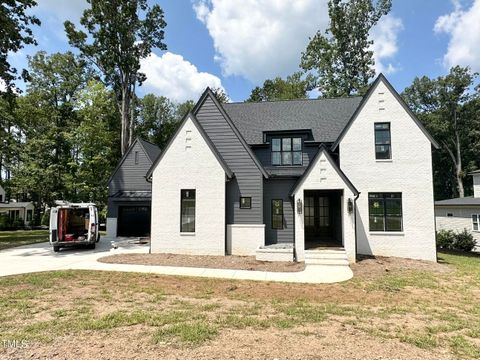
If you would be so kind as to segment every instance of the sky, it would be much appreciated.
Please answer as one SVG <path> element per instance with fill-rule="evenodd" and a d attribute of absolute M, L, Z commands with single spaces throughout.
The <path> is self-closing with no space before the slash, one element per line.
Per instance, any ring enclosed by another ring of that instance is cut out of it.
<path fill-rule="evenodd" d="M 262 84 L 265 80 L 279 76 L 284 77 L 298 70 L 301 54 L 305 49 L 311 36 L 328 26 L 327 0 L 149 0 L 150 4 L 157 3 L 164 9 L 167 24 L 165 35 L 166 51 L 154 49 L 152 54 L 141 62 L 141 71 L 147 75 L 147 81 L 138 89 L 139 95 L 151 93 L 168 97 L 178 103 L 190 99 L 196 100 L 207 86 L 224 89 L 232 101 L 244 101 L 254 87 Z M 480 0 L 393 0 L 392 10 L 371 30 L 376 74 L 382 72 L 399 92 L 411 84 L 414 78 L 424 76 L 435 77 L 447 74 L 450 68 L 456 65 L 469 66 L 475 71 L 480 71 Z M 63 22 L 68 19 L 78 24 L 83 11 L 88 5 L 85 0 L 37 0 L 38 6 L 31 10 L 41 21 L 42 25 L 33 29 L 38 45 L 27 47 L 9 57 L 12 65 L 20 69 L 29 67 L 27 57 L 42 49 L 48 53 L 74 51 L 69 45 L 63 27 Z M 25 88 L 25 84 L 19 83 L 19 88 Z"/>

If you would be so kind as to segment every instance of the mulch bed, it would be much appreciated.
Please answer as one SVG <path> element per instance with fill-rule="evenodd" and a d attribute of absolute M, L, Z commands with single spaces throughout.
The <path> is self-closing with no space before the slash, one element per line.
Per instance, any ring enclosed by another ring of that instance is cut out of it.
<path fill-rule="evenodd" d="M 149 265 L 175 266 L 180 267 L 192 267 L 211 268 L 224 269 L 247 270 L 265 271 L 276 272 L 296 272 L 303 271 L 306 265 L 302 262 L 297 263 L 291 262 L 275 262 L 257 261 L 254 256 L 211 256 L 189 255 L 165 254 L 118 254 L 100 258 L 98 261 L 105 263 L 126 264 Z"/>

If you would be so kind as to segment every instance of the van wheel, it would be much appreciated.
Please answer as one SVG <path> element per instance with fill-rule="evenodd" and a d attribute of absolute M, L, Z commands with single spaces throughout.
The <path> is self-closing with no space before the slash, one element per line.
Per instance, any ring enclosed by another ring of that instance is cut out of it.
<path fill-rule="evenodd" d="M 95 249 L 96 245 L 95 241 L 94 243 L 88 244 L 87 247 L 89 249 Z"/>
<path fill-rule="evenodd" d="M 101 235 L 99 233 L 98 236 L 96 240 L 97 244 L 100 240 Z"/>
<path fill-rule="evenodd" d="M 53 251 L 55 252 L 59 252 L 60 248 L 60 246 L 53 246 Z"/>

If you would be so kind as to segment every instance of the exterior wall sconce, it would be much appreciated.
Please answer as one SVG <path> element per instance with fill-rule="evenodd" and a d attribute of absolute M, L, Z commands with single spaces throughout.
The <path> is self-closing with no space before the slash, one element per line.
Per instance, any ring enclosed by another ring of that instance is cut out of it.
<path fill-rule="evenodd" d="M 349 198 L 347 202 L 347 209 L 349 214 L 351 214 L 353 211 L 353 202 L 351 198 Z"/>
<path fill-rule="evenodd" d="M 297 199 L 296 206 L 297 204 L 297 212 L 298 214 L 302 214 L 302 210 L 303 206 L 302 201 L 301 199 Z"/>

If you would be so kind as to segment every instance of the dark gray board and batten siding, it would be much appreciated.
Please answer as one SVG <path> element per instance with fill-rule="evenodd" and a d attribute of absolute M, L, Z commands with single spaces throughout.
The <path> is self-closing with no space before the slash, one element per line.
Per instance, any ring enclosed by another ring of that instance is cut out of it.
<path fill-rule="evenodd" d="M 266 179 L 264 182 L 264 208 L 265 230 L 265 238 L 266 244 L 287 243 L 292 243 L 294 236 L 294 205 L 292 202 L 292 198 L 288 195 L 296 182 L 296 179 Z M 284 215 L 283 220 L 283 229 L 272 229 L 272 199 L 283 199 L 283 205 Z"/>
<path fill-rule="evenodd" d="M 227 224 L 263 224 L 263 176 L 250 155 L 246 150 L 226 119 L 211 98 L 207 96 L 196 113 L 196 117 L 222 157 L 234 173 L 236 177 L 227 183 Z M 252 197 L 252 209 L 239 209 L 239 200 L 240 196 Z"/>

